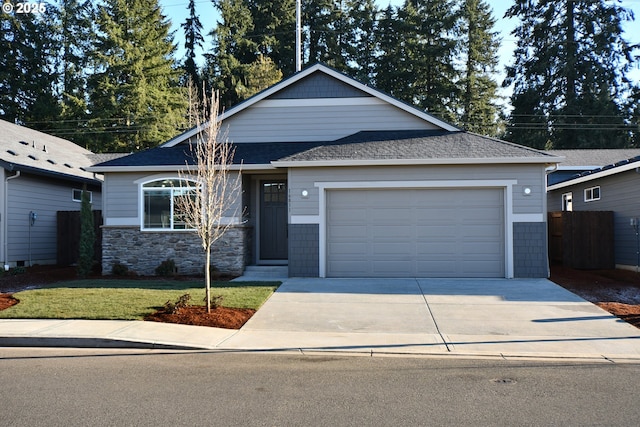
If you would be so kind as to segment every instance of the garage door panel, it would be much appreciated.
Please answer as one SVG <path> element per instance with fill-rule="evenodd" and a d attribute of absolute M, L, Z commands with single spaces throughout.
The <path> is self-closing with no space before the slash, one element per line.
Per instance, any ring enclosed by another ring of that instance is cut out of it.
<path fill-rule="evenodd" d="M 502 189 L 404 189 L 382 190 L 331 190 L 327 192 L 327 275 L 337 277 L 504 277 L 504 198 Z"/>

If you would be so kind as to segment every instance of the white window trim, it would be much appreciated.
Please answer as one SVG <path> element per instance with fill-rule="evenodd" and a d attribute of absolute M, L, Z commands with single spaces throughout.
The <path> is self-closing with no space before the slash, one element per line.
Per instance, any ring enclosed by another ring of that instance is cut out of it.
<path fill-rule="evenodd" d="M 568 197 L 571 201 L 571 207 L 572 205 L 573 200 L 573 196 L 572 192 L 565 192 L 567 193 L 563 193 L 561 197 L 561 210 L 564 211 L 572 211 L 572 207 L 571 209 L 566 209 L 566 201 Z"/>
<path fill-rule="evenodd" d="M 92 203 L 92 191 L 74 188 L 73 190 L 72 188 L 72 200 L 75 202 L 82 202 L 82 192 L 85 191 L 89 193 L 89 202 Z M 80 197 L 79 199 L 75 198 L 74 194 L 75 194 L 76 190 L 80 192 Z"/>
<path fill-rule="evenodd" d="M 600 200 L 601 196 L 601 190 L 600 186 L 595 186 L 591 187 L 585 188 L 583 193 L 585 202 L 590 202 Z M 598 196 L 596 197 L 593 196 L 593 192 L 597 189 L 598 193 Z M 587 196 L 588 192 L 592 195 L 589 197 Z"/>
<path fill-rule="evenodd" d="M 165 175 L 156 175 L 151 177 L 147 177 L 143 179 L 134 182 L 138 184 L 139 202 L 140 231 L 153 232 L 193 232 L 195 229 L 174 229 L 173 218 L 173 196 L 171 198 L 171 205 L 170 228 L 149 228 L 145 227 L 144 201 L 145 185 L 156 181 L 169 180 L 180 180 L 187 181 L 196 185 L 198 185 L 198 179 L 189 179 L 182 177 L 173 175 L 169 176 Z"/>

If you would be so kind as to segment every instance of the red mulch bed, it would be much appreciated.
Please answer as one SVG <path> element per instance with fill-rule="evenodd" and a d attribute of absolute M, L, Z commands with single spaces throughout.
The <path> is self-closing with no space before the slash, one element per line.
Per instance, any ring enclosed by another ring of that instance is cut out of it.
<path fill-rule="evenodd" d="M 640 274 L 634 271 L 622 270 L 576 270 L 557 265 L 551 267 L 551 280 L 583 298 L 595 304 L 614 315 L 640 329 Z"/>
<path fill-rule="evenodd" d="M 175 323 L 231 329 L 239 329 L 256 311 L 252 309 L 245 309 L 221 307 L 212 309 L 210 313 L 206 313 L 206 307 L 192 306 L 180 309 L 179 313 L 170 314 L 159 311 L 146 317 L 145 320 L 170 323 Z M 76 269 L 72 267 L 42 266 L 34 266 L 26 269 L 25 273 L 0 277 L 0 311 L 20 302 L 12 296 L 12 293 L 30 289 L 43 288 L 57 282 L 78 279 Z M 158 279 L 155 277 L 126 277 L 126 279 L 136 278 L 141 280 L 150 279 Z M 105 276 L 95 276 L 94 279 L 99 280 Z M 222 280 L 229 278 L 215 278 Z M 179 280 L 188 278 L 176 278 Z"/>

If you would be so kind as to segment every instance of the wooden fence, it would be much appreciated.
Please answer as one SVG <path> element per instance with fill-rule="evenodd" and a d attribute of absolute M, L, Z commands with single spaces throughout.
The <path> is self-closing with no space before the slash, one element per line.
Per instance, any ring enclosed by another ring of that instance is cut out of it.
<path fill-rule="evenodd" d="M 76 264 L 79 258 L 79 248 L 81 229 L 80 211 L 57 211 L 57 264 L 61 266 L 66 266 Z M 102 212 L 98 210 L 93 210 L 94 219 L 95 235 L 96 237 L 94 245 L 94 258 L 97 263 L 101 264 L 102 254 L 102 234 L 101 230 L 102 220 Z"/>
<path fill-rule="evenodd" d="M 577 269 L 615 269 L 613 211 L 564 211 L 562 212 L 550 212 L 548 216 L 549 256 L 552 262 L 561 262 L 564 266 Z"/>

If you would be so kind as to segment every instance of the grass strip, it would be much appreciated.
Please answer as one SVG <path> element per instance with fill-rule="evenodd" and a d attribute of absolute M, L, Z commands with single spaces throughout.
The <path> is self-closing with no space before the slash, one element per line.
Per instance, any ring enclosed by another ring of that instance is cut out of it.
<path fill-rule="evenodd" d="M 167 301 L 175 302 L 182 294 L 191 294 L 191 305 L 204 305 L 205 290 L 203 282 L 160 280 L 79 280 L 60 283 L 53 287 L 23 291 L 13 294 L 21 303 L 0 312 L 0 318 L 75 319 L 141 320 L 147 315 L 161 309 Z M 222 305 L 226 307 L 258 309 L 278 287 L 281 282 L 214 282 L 211 287 L 211 296 L 223 295 Z"/>

